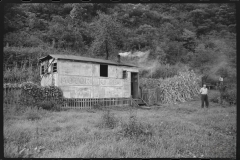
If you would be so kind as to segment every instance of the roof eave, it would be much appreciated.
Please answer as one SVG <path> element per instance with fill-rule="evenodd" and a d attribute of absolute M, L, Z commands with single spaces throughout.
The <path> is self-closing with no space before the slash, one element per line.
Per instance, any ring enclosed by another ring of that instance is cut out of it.
<path fill-rule="evenodd" d="M 92 61 L 80 60 L 76 60 L 64 58 L 54 58 L 56 59 L 67 60 L 74 61 L 87 62 L 95 63 L 100 64 L 106 64 L 110 65 L 109 64 L 114 65 L 127 66 L 140 68 L 138 66 L 125 64 L 117 63 L 113 63 L 109 62 L 111 63 L 105 62 L 100 62 Z"/>
<path fill-rule="evenodd" d="M 46 59 L 47 59 L 49 58 L 47 57 L 52 57 L 50 58 L 49 59 L 53 58 L 55 58 L 50 55 L 47 55 L 47 56 L 40 58 L 39 59 L 39 63 L 45 60 Z"/>
<path fill-rule="evenodd" d="M 45 60 L 48 59 L 54 58 L 55 59 L 69 60 L 73 61 L 88 62 L 96 63 L 105 64 L 117 65 L 124 66 L 134 67 L 139 68 L 138 66 L 127 64 L 123 64 L 114 62 L 110 63 L 112 62 L 100 62 L 94 61 L 88 60 L 90 61 L 75 59 L 77 60 L 71 59 L 58 57 L 53 54 L 50 54 L 44 57 L 40 58 L 39 59 L 39 63 L 40 63 Z"/>

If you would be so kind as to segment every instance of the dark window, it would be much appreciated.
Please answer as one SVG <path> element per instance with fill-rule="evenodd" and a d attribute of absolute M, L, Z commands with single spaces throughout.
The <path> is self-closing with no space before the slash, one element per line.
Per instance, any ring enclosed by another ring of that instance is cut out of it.
<path fill-rule="evenodd" d="M 108 65 L 100 65 L 100 76 L 103 77 L 108 77 Z"/>
<path fill-rule="evenodd" d="M 53 63 L 53 72 L 57 72 L 57 63 Z"/>
<path fill-rule="evenodd" d="M 43 64 L 41 67 L 41 74 L 44 74 L 44 69 L 45 69 Z"/>
<path fill-rule="evenodd" d="M 127 71 L 123 71 L 123 79 L 126 79 L 127 77 Z"/>

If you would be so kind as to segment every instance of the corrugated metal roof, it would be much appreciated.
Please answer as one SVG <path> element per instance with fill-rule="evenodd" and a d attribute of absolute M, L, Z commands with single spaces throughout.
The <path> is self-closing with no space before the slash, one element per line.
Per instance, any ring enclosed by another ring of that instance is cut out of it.
<path fill-rule="evenodd" d="M 39 59 L 40 62 L 45 60 L 48 59 L 53 58 L 58 59 L 71 60 L 80 61 L 93 62 L 105 64 L 109 64 L 118 65 L 125 66 L 138 67 L 135 65 L 124 63 L 120 63 L 113 61 L 109 60 L 99 59 L 94 58 L 86 57 L 71 55 L 64 55 L 54 54 L 50 54 L 47 56 L 43 57 Z"/>

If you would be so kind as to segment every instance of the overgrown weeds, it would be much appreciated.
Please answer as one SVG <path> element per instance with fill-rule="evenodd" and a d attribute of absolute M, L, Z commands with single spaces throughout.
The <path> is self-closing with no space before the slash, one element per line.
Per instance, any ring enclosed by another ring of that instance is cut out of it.
<path fill-rule="evenodd" d="M 142 136 L 146 137 L 146 136 L 148 137 L 153 135 L 153 129 L 152 125 L 143 123 L 137 119 L 136 115 L 135 115 L 131 113 L 130 112 L 129 119 L 127 122 L 121 121 L 116 117 L 115 116 L 110 110 L 105 110 L 107 111 L 104 111 L 99 124 L 98 125 L 99 127 L 104 128 L 113 129 L 119 126 L 120 128 L 119 132 L 123 137 L 127 137 L 132 138 L 137 137 L 137 138 Z"/>
<path fill-rule="evenodd" d="M 123 135 L 124 137 L 128 137 L 132 138 L 135 137 L 137 138 L 141 136 L 152 136 L 153 134 L 153 129 L 151 125 L 149 124 L 145 124 L 139 121 L 135 115 L 131 115 L 129 118 L 129 121 L 126 123 L 122 123 L 121 128 L 122 126 L 122 130 L 120 131 Z"/>
<path fill-rule="evenodd" d="M 17 104 L 4 104 L 3 107 L 4 113 L 4 117 L 13 116 L 21 115 L 25 113 L 27 110 L 28 109 L 24 106 Z"/>
<path fill-rule="evenodd" d="M 29 120 L 33 121 L 41 119 L 41 115 L 40 114 L 36 108 L 32 109 L 34 108 L 31 109 L 30 107 L 25 114 L 27 120 Z"/>
<path fill-rule="evenodd" d="M 58 105 L 56 101 L 52 100 L 43 100 L 45 101 L 38 102 L 37 107 L 42 109 L 54 111 L 60 111 L 60 107 Z"/>
<path fill-rule="evenodd" d="M 102 110 L 107 108 L 102 104 L 104 103 L 100 102 L 95 104 L 94 104 L 92 108 L 95 110 Z"/>
<path fill-rule="evenodd" d="M 32 126 L 30 125 L 26 125 L 26 122 L 25 124 L 16 126 L 16 128 L 10 128 L 4 131 L 4 144 L 6 152 L 5 151 L 5 155 L 6 159 L 8 157 L 20 158 L 25 157 L 27 156 L 25 152 L 23 152 L 24 150 L 33 139 L 33 132 L 28 128 Z"/>
<path fill-rule="evenodd" d="M 189 150 L 197 157 L 203 154 L 203 157 L 234 157 L 236 154 L 234 148 L 236 148 L 235 140 L 236 138 L 236 124 L 235 120 L 236 112 L 234 107 L 225 108 L 215 105 L 209 108 L 207 113 L 196 106 L 201 101 L 182 104 L 178 107 L 183 107 L 183 112 L 176 111 L 176 106 L 170 106 L 157 110 L 138 110 L 134 109 L 126 111 L 107 110 L 97 111 L 93 114 L 85 111 L 78 112 L 74 111 L 54 112 L 50 112 L 46 110 L 37 110 L 37 108 L 29 108 L 39 113 L 41 119 L 33 121 L 26 119 L 25 114 L 13 117 L 12 119 L 4 119 L 4 156 L 7 158 L 43 158 L 64 157 L 68 158 L 75 157 L 96 157 L 100 158 L 115 157 L 123 158 L 148 157 L 188 157 L 192 159 L 193 155 L 188 155 Z M 105 124 L 111 124 L 113 118 L 119 122 L 114 125 L 102 125 Z M 190 114 L 185 113 L 189 110 L 199 110 Z M 94 125 L 101 124 L 104 128 Z M 213 148 L 216 152 L 210 152 Z"/>
<path fill-rule="evenodd" d="M 107 111 L 104 111 L 99 124 L 100 127 L 104 128 L 115 129 L 113 128 L 117 127 L 119 120 L 115 117 L 114 113 L 110 112 L 110 110 L 105 110 Z"/>

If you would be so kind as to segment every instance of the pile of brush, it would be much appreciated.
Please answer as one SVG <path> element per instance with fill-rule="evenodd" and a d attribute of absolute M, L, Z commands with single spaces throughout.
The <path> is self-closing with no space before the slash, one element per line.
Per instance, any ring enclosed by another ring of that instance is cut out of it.
<path fill-rule="evenodd" d="M 200 86 L 200 77 L 196 75 L 193 71 L 186 71 L 184 72 L 179 72 L 179 74 L 173 77 L 165 79 L 151 79 L 147 78 L 140 79 L 140 86 L 144 89 L 155 89 L 155 93 L 157 97 L 157 102 L 163 104 L 169 104 L 179 102 L 184 102 L 190 100 L 194 97 L 199 94 Z"/>

